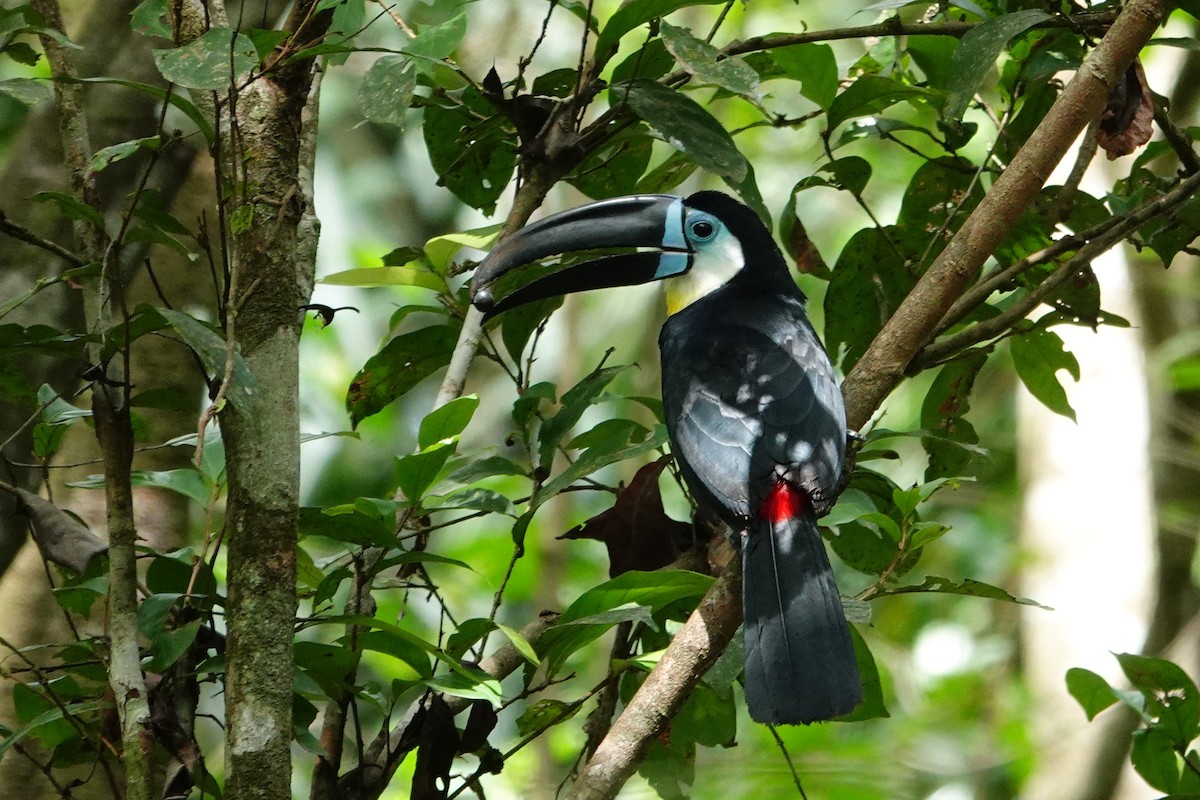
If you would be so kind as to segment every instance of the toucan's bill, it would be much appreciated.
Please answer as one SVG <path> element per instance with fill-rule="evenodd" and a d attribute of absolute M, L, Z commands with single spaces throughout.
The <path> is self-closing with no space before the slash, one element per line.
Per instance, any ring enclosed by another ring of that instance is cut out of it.
<path fill-rule="evenodd" d="M 639 284 L 686 273 L 691 266 L 693 255 L 684 233 L 685 199 L 672 195 L 639 195 L 600 201 L 555 214 L 519 230 L 493 249 L 476 270 L 471 287 L 472 302 L 489 317 L 511 308 L 548 297 L 599 288 Z M 601 256 L 534 280 L 499 299 L 493 298 L 492 289 L 498 280 L 513 269 L 545 258 L 582 250 L 632 247 L 654 250 Z"/>

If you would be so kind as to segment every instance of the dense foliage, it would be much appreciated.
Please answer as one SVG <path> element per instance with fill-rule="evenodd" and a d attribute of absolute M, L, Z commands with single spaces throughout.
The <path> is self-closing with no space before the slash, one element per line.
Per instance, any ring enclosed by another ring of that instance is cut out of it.
<path fill-rule="evenodd" d="M 86 154 L 86 175 L 21 199 L 49 210 L 59 229 L 5 220 L 0 233 L 33 244 L 41 255 L 22 290 L 0 302 L 0 377 L 7 400 L 25 411 L 5 418 L 7 488 L 25 510 L 74 635 L 5 655 L 16 723 L 2 733 L 0 756 L 35 760 L 48 777 L 83 763 L 118 790 L 123 707 L 108 687 L 114 651 L 135 643 L 149 698 L 147 725 L 177 796 L 221 796 L 220 722 L 227 663 L 224 511 L 230 476 L 216 417 L 252 413 L 258 378 L 234 343 L 244 300 L 262 288 L 238 276 L 238 238 L 278 223 L 242 170 L 261 155 L 235 124 L 239 92 L 315 63 L 324 74 L 318 169 L 337 170 L 342 136 L 411 183 L 428 173 L 439 188 L 407 187 L 410 223 L 360 247 L 358 259 L 297 290 L 306 322 L 305 418 L 338 430 L 301 436 L 323 452 L 298 519 L 292 727 L 313 797 L 378 797 L 387 792 L 442 798 L 530 781 L 526 747 L 536 744 L 560 771 L 539 781 L 564 784 L 585 764 L 731 555 L 724 535 L 695 522 L 670 460 L 652 363 L 659 310 L 540 302 L 480 325 L 463 285 L 481 254 L 545 202 L 723 186 L 767 219 L 796 267 L 839 369 L 849 374 L 1039 126 L 1073 74 L 1116 20 L 1118 7 L 1026 2 L 878 3 L 865 10 L 880 21 L 853 28 L 803 7 L 674 0 L 544 3 L 540 28 L 509 30 L 502 54 L 478 53 L 503 25 L 505 3 L 297 3 L 325 28 L 314 40 L 250 13 L 188 37 L 165 0 L 144 0 L 128 20 L 159 75 L 51 72 L 38 46 L 78 49 L 37 3 L 0 10 L 0 114 L 7 136 L 63 86 L 109 86 L 154 100 L 154 120 Z M 1013 796 L 1030 767 L 1028 707 L 1008 672 L 1002 681 L 981 669 L 934 686 L 917 712 L 888 677 L 922 630 L 942 616 L 1013 628 L 1005 612 L 971 610 L 993 602 L 1037 605 L 1011 591 L 1011 407 L 996 399 L 1009 373 L 1053 412 L 1074 415 L 1063 382 L 1081 372 L 1059 333 L 1063 326 L 1127 325 L 1105 309 L 1091 259 L 1122 240 L 1150 251 L 1166 266 L 1191 254 L 1200 223 L 1193 142 L 1200 129 L 1180 127 L 1132 65 L 1061 182 L 1038 190 L 906 368 L 911 381 L 864 430 L 850 485 L 823 524 L 852 623 L 868 699 L 844 721 L 817 728 L 765 731 L 740 716 L 740 645 L 735 638 L 639 764 L 640 773 L 660 797 L 769 794 L 809 780 L 804 755 L 821 747 L 813 782 L 837 797 L 926 796 L 944 782 L 930 769 L 864 778 L 939 735 L 1003 754 L 981 780 L 980 796 Z M 176 450 L 171 467 L 134 465 L 123 480 L 184 498 L 194 530 L 163 548 L 138 540 L 139 577 L 115 572 L 87 527 L 47 500 L 67 491 L 53 476 L 70 433 L 97 434 L 107 469 L 68 486 L 106 491 L 112 512 L 114 447 Z M 1149 784 L 1166 793 L 1200 792 L 1200 762 L 1188 748 L 1200 729 L 1200 692 L 1178 666 L 1143 656 L 1119 656 L 1136 692 L 1120 692 L 1083 669 L 1066 677 L 1089 717 L 1120 700 L 1141 714 L 1132 763 Z M 188 147 L 213 158 L 201 211 L 149 180 Z M 143 390 L 139 347 L 158 342 L 194 368 L 189 381 Z M 1087 194 L 1078 181 L 1097 151 L 1138 154 L 1104 194 Z M 78 398 L 95 386 L 123 394 L 129 414 L 126 444 Z M 733 746 L 786 767 L 732 789 L 719 750 Z M 105 601 L 115 580 L 137 581 L 136 631 L 108 629 Z M 330 413 L 320 365 L 358 358 L 343 384 L 344 421 Z M 55 292 L 81 292 L 87 315 L 21 316 Z M 126 167 L 139 177 L 110 207 L 83 189 Z M 192 285 L 160 283 L 155 269 L 170 257 L 190 268 Z M 168 432 L 141 416 L 145 409 L 177 411 Z M 125 298 L 133 281 L 153 286 L 144 302 Z M 278 204 L 313 203 L 308 186 Z M 206 410 L 196 408 L 196 374 L 207 388 Z M 1166 134 L 1146 145 L 1151 117 Z M 420 141 L 429 165 L 408 163 Z M 45 381 L 47 360 L 68 365 Z M 362 357 L 362 339 L 382 342 Z"/>

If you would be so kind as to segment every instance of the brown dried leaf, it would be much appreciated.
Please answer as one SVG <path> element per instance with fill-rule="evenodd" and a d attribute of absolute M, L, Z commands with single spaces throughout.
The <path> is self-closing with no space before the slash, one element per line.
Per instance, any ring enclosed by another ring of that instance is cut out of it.
<path fill-rule="evenodd" d="M 688 548 L 693 536 L 692 525 L 672 519 L 665 514 L 657 480 L 669 462 L 670 456 L 665 456 L 640 469 L 626 488 L 619 494 L 613 507 L 565 533 L 559 539 L 591 539 L 605 543 L 610 561 L 610 578 L 632 570 L 650 571 L 670 564 L 681 551 Z"/>
<path fill-rule="evenodd" d="M 1140 61 L 1136 59 L 1128 68 L 1123 78 L 1110 92 L 1096 131 L 1097 144 L 1105 150 L 1109 161 L 1129 154 L 1149 141 L 1153 132 L 1154 104 Z"/>

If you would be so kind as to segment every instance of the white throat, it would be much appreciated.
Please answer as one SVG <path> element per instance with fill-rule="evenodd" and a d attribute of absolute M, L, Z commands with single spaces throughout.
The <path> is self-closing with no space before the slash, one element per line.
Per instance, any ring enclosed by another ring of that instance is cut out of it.
<path fill-rule="evenodd" d="M 721 287 L 742 269 L 745 260 L 737 237 L 724 233 L 716 239 L 706 245 L 694 255 L 691 268 L 682 275 L 668 279 L 665 283 L 668 316 L 675 314 Z"/>

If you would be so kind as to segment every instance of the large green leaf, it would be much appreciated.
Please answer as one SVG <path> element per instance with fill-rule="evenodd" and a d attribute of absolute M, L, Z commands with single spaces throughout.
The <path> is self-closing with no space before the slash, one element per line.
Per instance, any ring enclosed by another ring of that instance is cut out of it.
<path fill-rule="evenodd" d="M 153 56 L 160 72 L 168 81 L 191 89 L 214 90 L 229 89 L 239 80 L 244 79 L 258 62 L 257 52 L 252 41 L 244 35 L 225 28 L 213 28 L 195 40 L 179 48 L 153 51 Z"/>
<path fill-rule="evenodd" d="M 668 50 L 684 70 L 702 82 L 713 84 L 730 92 L 751 99 L 757 99 L 758 75 L 752 67 L 737 58 L 724 58 L 719 50 L 706 42 L 696 38 L 685 28 L 673 26 L 663 21 L 660 26 L 660 34 Z"/>
<path fill-rule="evenodd" d="M 615 377 L 629 367 L 618 366 L 599 369 L 586 376 L 578 383 L 563 394 L 559 411 L 542 424 L 539 434 L 539 464 L 544 469 L 549 469 L 552 464 L 556 450 L 564 437 L 588 409 L 600 396 Z"/>
<path fill-rule="evenodd" d="M 364 75 L 358 91 L 358 102 L 364 116 L 370 121 L 394 126 L 403 129 L 417 81 L 417 71 L 411 60 L 405 56 L 386 55 L 377 60 Z"/>
<path fill-rule="evenodd" d="M 1010 339 L 1010 350 L 1017 374 L 1031 394 L 1052 411 L 1074 420 L 1075 412 L 1058 377 L 1059 370 L 1066 370 L 1077 382 L 1080 377 L 1080 366 L 1074 355 L 1067 351 L 1061 338 L 1054 332 L 1039 328 L 1035 328 Z"/>
<path fill-rule="evenodd" d="M 952 57 L 948 74 L 949 91 L 943 111 L 943 118 L 949 121 L 957 121 L 961 118 L 968 104 L 980 86 L 1008 41 L 1018 34 L 1051 17 L 1048 12 L 1038 9 L 1025 9 L 994 18 L 970 30 L 961 40 Z"/>
<path fill-rule="evenodd" d="M 662 136 L 670 145 L 683 152 L 700 167 L 716 175 L 738 182 L 746 178 L 749 168 L 748 162 L 738 149 L 731 136 L 707 110 L 680 92 L 651 81 L 640 79 L 609 89 L 610 102 L 615 106 L 625 102 L 634 113 Z"/>
<path fill-rule="evenodd" d="M 826 322 L 825 341 L 831 353 L 842 355 L 841 368 L 848 372 L 862 355 L 872 340 L 906 296 L 915 281 L 915 275 L 909 262 L 899 228 L 865 228 L 856 233 L 844 247 L 834 267 L 832 277 L 823 302 Z"/>
<path fill-rule="evenodd" d="M 426 378 L 449 363 L 457 340 L 458 328 L 453 325 L 437 325 L 420 329 L 395 337 L 365 363 L 348 388 L 346 402 L 352 425 L 356 426 L 364 419 L 376 413 L 409 391 Z"/>
<path fill-rule="evenodd" d="M 490 215 L 495 211 L 496 201 L 507 186 L 516 164 L 517 150 L 515 136 L 510 123 L 496 112 L 476 89 L 468 87 L 461 92 L 461 103 L 449 106 L 427 105 L 422 130 L 432 165 L 439 176 L 439 185 L 443 185 L 465 203 Z"/>
<path fill-rule="evenodd" d="M 214 378 L 223 380 L 225 376 L 228 346 L 226 340 L 205 324 L 185 313 L 167 308 L 154 309 L 199 357 L 209 375 Z M 249 413 L 251 409 L 251 399 L 255 390 L 256 382 L 241 354 L 235 350 L 232 355 L 233 366 L 228 387 L 225 391 L 225 398 L 240 413 Z"/>
<path fill-rule="evenodd" d="M 933 93 L 928 90 L 879 76 L 868 75 L 858 78 L 829 104 L 827 115 L 827 128 L 831 131 L 844 122 L 855 117 L 875 115 L 899 101 L 931 97 Z"/>
<path fill-rule="evenodd" d="M 770 50 L 770 57 L 774 63 L 788 78 L 799 82 L 801 94 L 822 108 L 829 109 L 836 95 L 838 84 L 838 68 L 832 48 L 826 43 L 806 43 Z"/>
<path fill-rule="evenodd" d="M 1066 674 L 1066 683 L 1068 691 L 1082 707 L 1090 722 L 1098 714 L 1119 701 L 1118 695 L 1103 677 L 1089 670 L 1081 668 L 1070 668 Z"/>

